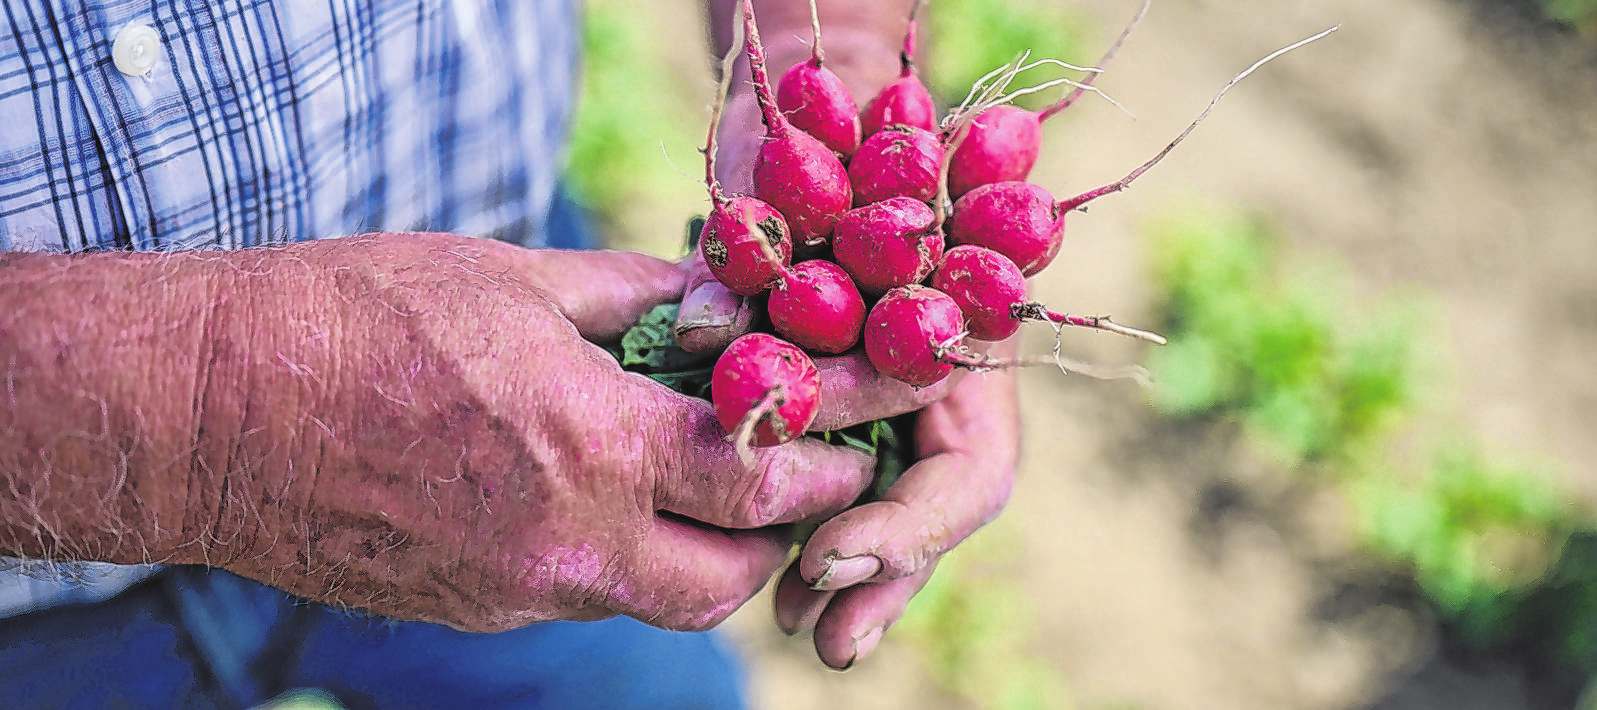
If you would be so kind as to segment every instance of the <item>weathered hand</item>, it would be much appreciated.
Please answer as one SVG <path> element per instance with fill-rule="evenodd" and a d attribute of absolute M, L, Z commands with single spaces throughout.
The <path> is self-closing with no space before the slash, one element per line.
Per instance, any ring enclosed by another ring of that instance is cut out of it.
<path fill-rule="evenodd" d="M 1014 372 L 1003 371 L 965 377 L 947 397 L 926 407 L 919 415 L 915 432 L 918 461 L 886 493 L 882 499 L 853 508 L 822 524 L 780 581 L 776 591 L 776 615 L 779 626 L 790 633 L 813 626 L 815 647 L 822 661 L 835 668 L 847 668 L 873 651 L 885 630 L 901 616 L 911 597 L 927 582 L 939 557 L 998 514 L 1008 499 L 1018 459 L 1019 419 Z"/>
<path fill-rule="evenodd" d="M 242 411 L 235 449 L 262 459 L 226 478 L 218 520 L 241 519 L 235 543 L 210 549 L 225 567 L 314 599 L 473 630 L 498 630 L 549 619 L 595 619 L 622 613 L 667 628 L 696 629 L 717 624 L 762 587 L 786 558 L 791 532 L 778 523 L 824 519 L 847 506 L 870 481 L 870 458 L 809 439 L 759 451 L 753 468 L 744 469 L 707 402 L 679 394 L 623 370 L 595 343 L 615 339 L 648 308 L 682 294 L 681 267 L 633 253 L 526 251 L 496 242 L 441 235 L 381 235 L 300 247 L 298 269 L 282 267 L 282 278 L 240 280 L 268 290 L 247 297 L 253 331 L 274 334 L 271 351 L 254 351 L 235 366 L 270 370 L 250 381 L 243 408 L 216 401 L 216 411 Z M 281 290 L 300 288 L 316 294 L 313 308 L 295 308 Z"/>

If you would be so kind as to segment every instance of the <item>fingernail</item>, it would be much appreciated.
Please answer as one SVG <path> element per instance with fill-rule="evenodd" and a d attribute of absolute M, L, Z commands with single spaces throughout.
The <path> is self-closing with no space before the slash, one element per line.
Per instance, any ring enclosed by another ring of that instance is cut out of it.
<path fill-rule="evenodd" d="M 865 555 L 834 560 L 823 575 L 812 584 L 811 588 L 818 591 L 835 591 L 856 585 L 878 574 L 882 568 L 882 562 L 874 556 Z"/>
<path fill-rule="evenodd" d="M 735 320 L 739 304 L 738 297 L 724 288 L 705 283 L 687 293 L 679 307 L 678 330 L 721 327 L 730 326 Z"/>
<path fill-rule="evenodd" d="M 853 655 L 842 670 L 846 670 L 852 667 L 859 661 L 870 655 L 878 645 L 884 634 L 884 627 L 877 627 L 855 640 Z"/>
<path fill-rule="evenodd" d="M 776 613 L 778 628 L 789 636 L 794 635 L 806 630 L 813 629 L 820 615 L 832 597 L 831 593 L 810 595 L 804 604 L 778 606 Z"/>

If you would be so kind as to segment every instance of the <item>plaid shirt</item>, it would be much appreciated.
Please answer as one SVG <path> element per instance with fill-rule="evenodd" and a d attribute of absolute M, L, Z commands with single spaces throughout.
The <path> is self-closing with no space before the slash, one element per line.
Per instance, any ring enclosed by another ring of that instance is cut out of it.
<path fill-rule="evenodd" d="M 0 250 L 75 252 L 87 250 L 229 248 L 380 230 L 442 230 L 538 245 L 554 190 L 578 54 L 574 0 L 0 0 Z M 150 573 L 148 568 L 89 564 L 56 565 L 0 558 L 0 617 L 42 605 L 101 598 Z"/>
<path fill-rule="evenodd" d="M 576 62 L 575 0 L 3 0 L 0 17 L 0 250 L 69 251 L 116 249 L 231 248 L 376 230 L 445 230 L 537 245 L 554 185 Z"/>

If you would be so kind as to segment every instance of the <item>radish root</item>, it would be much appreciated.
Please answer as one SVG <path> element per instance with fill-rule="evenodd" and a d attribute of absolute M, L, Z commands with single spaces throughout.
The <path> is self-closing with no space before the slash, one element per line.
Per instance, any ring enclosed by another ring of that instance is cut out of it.
<path fill-rule="evenodd" d="M 706 146 L 701 150 L 705 156 L 706 184 L 712 201 L 719 203 L 729 202 L 722 193 L 715 172 L 718 133 L 729 89 L 735 61 L 740 54 L 743 41 L 743 30 L 741 22 L 734 22 L 733 33 L 733 40 L 721 63 L 716 98 L 712 105 Z M 735 11 L 742 12 L 741 6 Z"/>
<path fill-rule="evenodd" d="M 733 432 L 731 437 L 739 460 L 745 468 L 752 468 L 755 462 L 752 444 L 755 429 L 761 421 L 766 418 L 786 402 L 782 386 L 776 386 L 768 389 L 759 401 L 745 415 Z M 772 426 L 780 437 L 786 437 L 785 426 L 780 417 L 771 417 Z"/>
<path fill-rule="evenodd" d="M 1153 381 L 1149 372 L 1139 365 L 1111 366 L 1097 365 L 1065 357 L 1061 354 L 1058 339 L 1050 357 L 1033 357 L 1010 359 L 1001 359 L 974 352 L 962 343 L 965 333 L 961 333 L 945 342 L 930 341 L 937 360 L 977 372 L 987 372 L 999 369 L 1053 365 L 1066 374 L 1077 374 L 1100 380 L 1130 379 L 1148 387 Z"/>
<path fill-rule="evenodd" d="M 1259 60 L 1232 78 L 1211 100 L 1204 110 L 1173 140 L 1152 158 L 1129 173 L 1119 181 L 1091 190 L 1068 200 L 1060 201 L 1057 210 L 1062 213 L 1077 209 L 1089 202 L 1105 195 L 1126 189 L 1132 182 L 1161 161 L 1178 145 L 1183 141 L 1207 118 L 1223 96 L 1243 79 L 1267 63 L 1289 52 L 1327 36 L 1339 29 L 1338 25 L 1272 52 Z"/>
<path fill-rule="evenodd" d="M 1151 5 L 1151 0 L 1145 0 L 1138 12 L 1122 31 L 1118 38 L 1111 45 L 1095 64 L 1099 71 L 1092 73 L 1081 81 L 1081 86 L 1077 86 L 1074 91 L 1056 103 L 1039 112 L 1039 119 L 1044 121 L 1069 107 L 1088 91 L 1115 57 L 1122 46 L 1145 16 Z"/>
<path fill-rule="evenodd" d="M 1014 305 L 1011 309 L 1011 316 L 1020 320 L 1041 320 L 1059 324 L 1096 329 L 1161 345 L 1167 344 L 1167 339 L 1155 332 L 1126 326 L 1113 322 L 1109 316 L 1074 316 L 1052 312 L 1039 302 L 1028 302 Z"/>

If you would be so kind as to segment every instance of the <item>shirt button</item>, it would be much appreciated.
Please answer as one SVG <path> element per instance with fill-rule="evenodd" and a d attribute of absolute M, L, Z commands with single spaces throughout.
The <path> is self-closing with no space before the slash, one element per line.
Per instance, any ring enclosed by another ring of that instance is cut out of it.
<path fill-rule="evenodd" d="M 114 63 L 118 70 L 129 76 L 142 76 L 149 73 L 160 59 L 162 52 L 161 37 L 157 30 L 147 25 L 137 24 L 130 24 L 118 32 L 113 43 L 112 52 Z"/>

